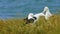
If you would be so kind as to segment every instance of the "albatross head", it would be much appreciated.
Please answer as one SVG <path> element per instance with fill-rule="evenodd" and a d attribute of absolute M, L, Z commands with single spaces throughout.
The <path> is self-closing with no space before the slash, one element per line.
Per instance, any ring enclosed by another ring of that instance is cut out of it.
<path fill-rule="evenodd" d="M 44 13 L 45 11 L 49 11 L 49 9 L 46 5 L 44 9 Z"/>
<path fill-rule="evenodd" d="M 34 14 L 33 16 L 33 13 L 29 13 L 28 18 L 29 19 L 33 18 Z"/>
<path fill-rule="evenodd" d="M 29 13 L 29 16 L 33 17 L 33 13 Z"/>

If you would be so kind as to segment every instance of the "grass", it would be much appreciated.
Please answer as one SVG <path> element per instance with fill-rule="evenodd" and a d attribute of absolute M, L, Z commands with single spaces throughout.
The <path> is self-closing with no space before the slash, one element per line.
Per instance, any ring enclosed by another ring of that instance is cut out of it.
<path fill-rule="evenodd" d="M 58 15 L 53 15 L 53 16 L 48 19 L 50 20 L 45 20 L 45 18 L 44 17 L 40 17 L 38 21 L 34 24 L 33 23 L 25 24 L 25 21 L 22 19 L 8 19 L 4 20 L 0 19 L 0 34 L 60 34 L 60 16 Z"/>

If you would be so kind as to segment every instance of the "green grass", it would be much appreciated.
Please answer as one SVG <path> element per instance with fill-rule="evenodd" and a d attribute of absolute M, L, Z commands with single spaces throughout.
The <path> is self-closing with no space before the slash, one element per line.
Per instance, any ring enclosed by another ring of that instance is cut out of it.
<path fill-rule="evenodd" d="M 33 23 L 25 24 L 25 21 L 22 19 L 10 19 L 2 20 L 1 18 L 0 23 L 0 34 L 60 34 L 60 16 L 58 15 L 53 15 L 53 16 L 48 19 L 50 20 L 45 20 L 45 18 L 44 17 L 40 17 L 38 21 L 34 24 Z"/>

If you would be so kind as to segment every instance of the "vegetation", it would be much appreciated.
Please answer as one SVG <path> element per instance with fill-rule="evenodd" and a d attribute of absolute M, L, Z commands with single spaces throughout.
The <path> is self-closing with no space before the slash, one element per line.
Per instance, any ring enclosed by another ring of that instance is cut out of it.
<path fill-rule="evenodd" d="M 53 16 L 48 19 L 50 20 L 45 20 L 45 18 L 44 17 L 40 17 L 40 18 L 34 25 L 33 23 L 25 24 L 25 21 L 22 19 L 4 19 L 6 20 L 1 19 L 0 22 L 0 34 L 60 34 L 60 16 L 58 15 L 53 15 Z"/>

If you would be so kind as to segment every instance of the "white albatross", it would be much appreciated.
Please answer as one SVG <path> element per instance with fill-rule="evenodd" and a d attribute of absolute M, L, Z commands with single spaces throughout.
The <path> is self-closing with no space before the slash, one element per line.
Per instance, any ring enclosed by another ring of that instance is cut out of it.
<path fill-rule="evenodd" d="M 45 19 L 48 20 L 50 16 L 51 18 L 52 14 L 50 12 L 49 8 L 47 6 L 45 7 L 43 12 L 47 12 L 45 14 Z"/>
<path fill-rule="evenodd" d="M 33 13 L 29 13 L 28 18 L 28 20 L 32 18 L 34 21 L 34 23 L 38 20 L 40 16 L 44 16 L 44 13 L 42 12 L 40 13 L 38 13 L 34 15 Z"/>

